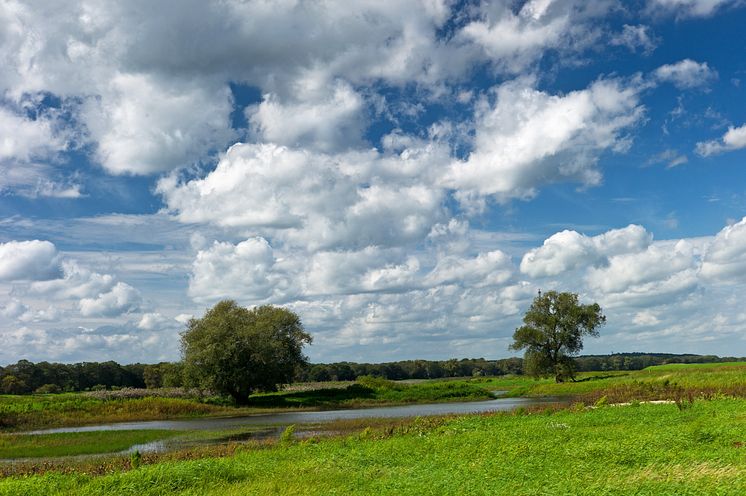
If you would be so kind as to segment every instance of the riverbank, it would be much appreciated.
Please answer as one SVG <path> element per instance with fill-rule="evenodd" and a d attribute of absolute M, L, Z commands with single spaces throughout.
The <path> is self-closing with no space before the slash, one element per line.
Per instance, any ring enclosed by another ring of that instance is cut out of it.
<path fill-rule="evenodd" d="M 406 384 L 378 379 L 371 379 L 366 381 L 328 388 L 314 389 L 294 388 L 276 393 L 252 395 L 248 405 L 239 407 L 217 403 L 215 398 L 194 397 L 178 398 L 151 396 L 142 397 L 132 394 L 105 394 L 71 393 L 46 395 L 0 396 L 0 432 L 15 432 L 73 426 L 155 420 L 165 420 L 210 417 L 234 417 L 268 413 L 342 409 L 458 401 L 476 401 L 494 398 L 487 385 L 465 381 L 436 381 L 414 384 Z"/>
<path fill-rule="evenodd" d="M 0 495 L 107 494 L 157 495 L 170 494 L 315 494 L 595 494 L 746 494 L 746 440 L 743 429 L 746 399 L 722 399 L 708 401 L 698 400 L 683 409 L 674 404 L 640 404 L 621 407 L 573 408 L 557 411 L 550 409 L 537 413 L 520 411 L 509 414 L 474 415 L 448 419 L 416 419 L 395 428 L 374 427 L 340 438 L 282 442 L 268 449 L 248 449 L 223 458 L 209 458 L 192 461 L 168 461 L 99 477 L 80 474 L 50 474 L 27 478 L 8 478 L 0 481 Z"/>
<path fill-rule="evenodd" d="M 578 374 L 578 381 L 558 384 L 549 379 L 536 380 L 525 376 L 485 377 L 423 381 L 414 384 L 367 378 L 359 382 L 304 385 L 296 385 L 277 393 L 252 395 L 248 406 L 236 407 L 219 398 L 196 395 L 189 397 L 160 397 L 158 392 L 143 390 L 131 395 L 119 393 L 70 393 L 53 395 L 0 396 L 0 432 L 14 432 L 70 426 L 139 421 L 215 417 L 233 417 L 266 413 L 328 410 L 460 401 L 477 401 L 492 398 L 495 390 L 505 391 L 506 397 L 562 397 L 569 401 L 591 405 L 604 398 L 606 402 L 616 403 L 650 400 L 688 401 L 696 397 L 716 397 L 720 395 L 746 397 L 746 362 L 655 366 L 640 371 L 592 372 Z M 154 394 L 144 398 L 139 394 Z"/>

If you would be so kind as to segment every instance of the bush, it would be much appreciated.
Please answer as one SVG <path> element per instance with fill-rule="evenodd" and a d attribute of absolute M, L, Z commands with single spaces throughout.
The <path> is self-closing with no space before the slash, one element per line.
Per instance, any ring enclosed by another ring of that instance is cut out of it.
<path fill-rule="evenodd" d="M 44 384 L 36 389 L 34 393 L 41 394 L 58 394 L 62 392 L 60 386 L 53 384 Z"/>
<path fill-rule="evenodd" d="M 280 443 L 284 445 L 292 444 L 293 440 L 294 442 L 295 425 L 293 424 L 286 427 L 280 436 Z"/>
<path fill-rule="evenodd" d="M 368 388 L 381 390 L 382 389 L 396 390 L 400 390 L 404 388 L 403 386 L 393 381 L 384 378 L 379 376 L 364 375 L 357 378 L 357 383 Z"/>

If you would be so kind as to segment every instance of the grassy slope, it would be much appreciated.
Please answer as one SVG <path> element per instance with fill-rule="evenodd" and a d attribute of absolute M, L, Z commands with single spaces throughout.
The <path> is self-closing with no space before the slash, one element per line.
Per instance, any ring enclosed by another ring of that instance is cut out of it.
<path fill-rule="evenodd" d="M 510 390 L 510 396 L 544 396 L 549 395 L 574 396 L 591 403 L 600 396 L 607 395 L 612 401 L 627 401 L 631 399 L 654 399 L 676 393 L 680 390 L 689 391 L 696 395 L 711 395 L 722 394 L 746 397 L 746 362 L 730 362 L 726 363 L 688 365 L 682 364 L 655 366 L 640 371 L 618 372 L 586 372 L 578 375 L 578 382 L 568 382 L 561 384 L 555 384 L 553 379 L 533 380 L 527 377 L 520 376 L 509 378 L 489 378 L 484 380 L 484 384 L 496 389 L 504 388 Z"/>
<path fill-rule="evenodd" d="M 130 494 L 134 495 L 191 494 L 241 495 L 246 494 L 511 494 L 654 494 L 746 494 L 746 399 L 723 399 L 697 402 L 681 412 L 675 405 L 610 406 L 581 412 L 565 411 L 552 414 L 475 416 L 462 417 L 446 422 L 425 419 L 391 435 L 381 431 L 343 438 L 247 452 L 228 458 L 157 464 L 129 472 L 100 477 L 48 474 L 43 476 L 0 480 L 0 494 Z"/>

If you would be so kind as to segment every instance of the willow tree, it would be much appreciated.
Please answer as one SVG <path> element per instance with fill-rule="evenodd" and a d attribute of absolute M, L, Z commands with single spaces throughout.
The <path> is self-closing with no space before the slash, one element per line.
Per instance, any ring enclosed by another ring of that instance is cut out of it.
<path fill-rule="evenodd" d="M 598 327 L 606 323 L 606 317 L 602 314 L 601 307 L 596 303 L 585 305 L 579 303 L 577 293 L 549 291 L 536 296 L 523 319 L 524 325 L 516 329 L 510 349 L 518 351 L 525 349 L 524 362 L 524 372 L 535 377 L 548 377 L 553 375 L 557 383 L 575 378 L 575 364 L 574 357 L 583 349 L 583 337 L 588 336 L 598 337 Z"/>
<path fill-rule="evenodd" d="M 313 338 L 305 331 L 298 315 L 284 308 L 267 305 L 249 309 L 240 306 L 230 299 L 218 303 L 199 319 L 191 319 L 181 336 L 182 352 L 187 376 L 194 382 L 218 392 L 232 396 L 238 405 L 244 403 L 253 391 L 275 391 L 278 385 L 290 383 L 299 368 L 307 364 L 307 359 L 302 352 L 303 344 L 310 344 Z"/>

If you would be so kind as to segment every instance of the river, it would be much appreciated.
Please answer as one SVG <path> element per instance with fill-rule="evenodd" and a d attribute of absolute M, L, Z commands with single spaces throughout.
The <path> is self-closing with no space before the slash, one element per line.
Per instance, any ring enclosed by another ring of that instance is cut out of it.
<path fill-rule="evenodd" d="M 155 429 L 170 430 L 218 430 L 249 426 L 285 426 L 293 424 L 315 424 L 339 420 L 373 418 L 398 418 L 458 414 L 481 413 L 499 411 L 509 411 L 517 408 L 558 402 L 558 398 L 545 397 L 541 398 L 499 398 L 485 401 L 437 403 L 433 404 L 417 404 L 401 406 L 377 407 L 339 410 L 292 412 L 261 414 L 237 417 L 213 417 L 183 420 L 164 420 L 128 422 L 37 430 L 24 434 L 40 434 L 124 430 L 151 430 Z"/>

